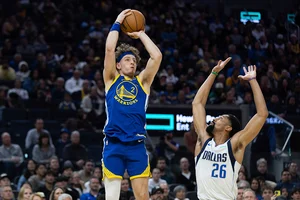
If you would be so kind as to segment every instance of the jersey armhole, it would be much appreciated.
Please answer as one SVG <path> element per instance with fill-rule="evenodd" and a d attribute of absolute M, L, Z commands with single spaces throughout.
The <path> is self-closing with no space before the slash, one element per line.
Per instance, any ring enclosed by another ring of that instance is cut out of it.
<path fill-rule="evenodd" d="M 232 167 L 232 168 L 234 172 L 234 165 L 236 161 L 235 157 L 234 157 L 232 149 L 231 140 L 228 140 L 227 144 L 228 148 L 228 151 Z"/>
<path fill-rule="evenodd" d="M 149 95 L 149 94 L 145 89 L 139 77 L 140 76 L 136 76 L 136 78 L 143 91 L 145 92 L 145 94 Z"/>
<path fill-rule="evenodd" d="M 120 76 L 120 74 L 118 74 L 112 82 L 110 86 L 108 87 L 107 91 L 104 91 L 107 93 L 111 87 L 117 80 Z"/>
<path fill-rule="evenodd" d="M 200 157 L 208 143 L 208 142 L 212 140 L 212 138 L 208 138 L 204 143 L 199 154 L 197 155 L 196 162 L 196 166 L 197 164 L 197 163 Z"/>

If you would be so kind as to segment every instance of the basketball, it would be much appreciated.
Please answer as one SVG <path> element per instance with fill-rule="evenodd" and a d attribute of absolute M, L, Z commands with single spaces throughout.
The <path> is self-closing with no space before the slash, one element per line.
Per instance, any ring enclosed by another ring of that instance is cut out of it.
<path fill-rule="evenodd" d="M 140 11 L 136 10 L 132 10 L 132 14 L 126 17 L 121 25 L 121 29 L 124 33 L 131 32 L 137 32 L 143 30 L 144 30 L 145 26 L 145 18 L 143 14 Z"/>

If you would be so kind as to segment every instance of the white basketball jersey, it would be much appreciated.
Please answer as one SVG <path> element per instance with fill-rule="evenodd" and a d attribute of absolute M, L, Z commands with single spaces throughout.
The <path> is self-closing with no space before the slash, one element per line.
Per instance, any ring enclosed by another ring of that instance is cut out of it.
<path fill-rule="evenodd" d="M 236 199 L 237 193 L 237 186 L 236 182 L 238 177 L 238 172 L 241 166 L 235 159 L 233 155 L 231 144 L 229 139 L 226 143 L 217 146 L 213 138 L 209 138 L 203 145 L 201 151 L 198 156 L 195 157 L 196 176 L 197 186 L 197 193 L 199 200 L 232 200 Z"/>

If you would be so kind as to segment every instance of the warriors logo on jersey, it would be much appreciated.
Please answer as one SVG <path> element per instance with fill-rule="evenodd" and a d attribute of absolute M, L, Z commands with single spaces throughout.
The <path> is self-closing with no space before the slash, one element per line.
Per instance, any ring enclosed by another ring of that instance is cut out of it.
<path fill-rule="evenodd" d="M 130 105 L 134 104 L 138 101 L 136 98 L 138 93 L 138 89 L 136 85 L 130 81 L 125 81 L 127 80 L 120 82 L 116 88 L 116 94 L 114 97 L 115 100 L 121 104 L 126 105 Z"/>

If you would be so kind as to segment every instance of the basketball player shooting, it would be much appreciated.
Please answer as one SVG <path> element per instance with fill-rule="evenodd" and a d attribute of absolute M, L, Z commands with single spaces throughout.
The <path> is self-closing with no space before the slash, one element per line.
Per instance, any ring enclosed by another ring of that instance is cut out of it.
<path fill-rule="evenodd" d="M 240 75 L 239 78 L 249 82 L 253 93 L 257 112 L 242 130 L 239 120 L 234 115 L 228 114 L 221 115 L 213 120 L 210 124 L 206 125 L 206 115 L 205 106 L 211 88 L 217 75 L 232 58 L 228 58 L 224 61 L 219 61 L 198 91 L 193 101 L 193 119 L 196 132 L 198 135 L 198 141 L 195 150 L 196 173 L 197 189 L 197 193 L 199 200 L 232 200 L 236 199 L 237 193 L 237 186 L 236 182 L 238 177 L 238 172 L 242 163 L 245 149 L 248 144 L 255 138 L 264 124 L 268 114 L 268 112 L 264 98 L 256 78 L 256 66 L 249 66 L 247 70 L 244 66 L 245 75 Z"/>
<path fill-rule="evenodd" d="M 137 66 L 140 60 L 139 52 L 136 48 L 127 44 L 122 44 L 116 48 L 120 31 L 120 27 L 125 17 L 132 14 L 130 8 L 121 12 L 118 16 L 107 37 L 106 44 L 104 66 L 103 76 L 105 85 L 107 120 L 104 129 L 105 139 L 104 137 L 103 157 L 102 161 L 105 190 L 105 200 L 119 200 L 122 177 L 126 169 L 129 175 L 136 200 L 149 200 L 148 185 L 148 180 L 150 173 L 149 161 L 144 142 L 146 135 L 145 125 L 146 123 L 146 110 L 150 91 L 150 87 L 158 70 L 162 59 L 162 55 L 159 49 L 147 35 L 144 31 L 126 33 L 132 38 L 139 39 L 145 47 L 150 57 L 144 70 L 137 76 L 135 76 Z"/>

